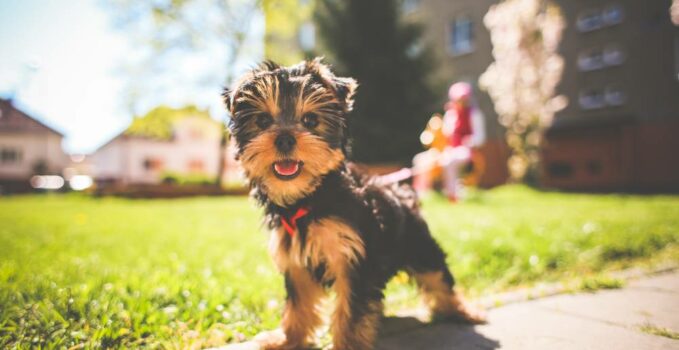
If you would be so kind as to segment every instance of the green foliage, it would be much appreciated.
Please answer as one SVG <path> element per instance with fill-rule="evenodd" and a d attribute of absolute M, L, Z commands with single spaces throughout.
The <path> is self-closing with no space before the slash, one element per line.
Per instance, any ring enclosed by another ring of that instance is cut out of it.
<path fill-rule="evenodd" d="M 625 283 L 624 280 L 619 279 L 606 276 L 594 276 L 592 277 L 586 278 L 581 281 L 579 286 L 576 290 L 592 291 L 590 292 L 597 291 L 603 289 L 618 289 L 624 287 Z"/>
<path fill-rule="evenodd" d="M 187 174 L 171 172 L 166 172 L 161 175 L 161 180 L 163 183 L 183 185 L 208 185 L 213 184 L 215 180 L 214 177 L 206 174 L 199 173 Z"/>
<path fill-rule="evenodd" d="M 301 26 L 305 21 L 310 20 L 313 4 L 312 0 L 305 4 L 297 0 L 262 0 L 262 8 L 264 13 L 266 29 L 265 30 L 264 56 L 269 59 L 283 65 L 288 65 L 295 64 L 304 59 L 304 53 L 298 43 L 299 30 Z"/>
<path fill-rule="evenodd" d="M 164 200 L 130 200 L 114 198 L 95 198 L 70 194 L 11 197 L 0 200 L 0 349 L 66 348 L 81 345 L 85 348 L 196 348 L 214 346 L 251 336 L 262 330 L 277 328 L 284 293 L 282 279 L 266 254 L 266 235 L 261 232 L 260 213 L 246 197 L 201 198 Z M 452 206 L 442 197 L 427 198 L 423 204 L 424 214 L 437 238 L 448 253 L 448 259 L 460 286 L 473 295 L 491 293 L 531 282 L 583 276 L 677 251 L 679 236 L 679 197 L 657 196 L 581 195 L 537 192 L 524 187 L 506 187 L 475 195 L 474 200 Z M 415 289 L 402 274 L 389 285 L 386 301 L 389 309 L 418 302 Z"/>
<path fill-rule="evenodd" d="M 401 18 L 399 0 L 319 0 L 316 7 L 315 22 L 324 45 L 324 54 L 334 63 L 339 74 L 351 76 L 357 79 L 360 85 L 350 123 L 353 140 L 353 155 L 356 160 L 364 162 L 410 162 L 414 154 L 421 150 L 418 136 L 433 112 L 437 110 L 435 103 L 437 94 L 430 80 L 430 73 L 436 69 L 431 52 L 421 41 L 421 28 L 415 23 Z"/>
<path fill-rule="evenodd" d="M 131 136 L 139 136 L 163 140 L 168 140 L 172 138 L 173 134 L 173 124 L 186 117 L 195 117 L 204 118 L 208 120 L 212 120 L 207 110 L 202 110 L 193 105 L 186 106 L 181 108 L 174 108 L 162 105 L 151 110 L 143 116 L 135 116 L 130 126 L 125 130 L 125 134 Z"/>
<path fill-rule="evenodd" d="M 660 336 L 676 340 L 679 340 L 679 332 L 676 332 L 670 329 L 653 325 L 654 324 L 647 323 L 640 327 L 640 331 L 653 335 Z"/>

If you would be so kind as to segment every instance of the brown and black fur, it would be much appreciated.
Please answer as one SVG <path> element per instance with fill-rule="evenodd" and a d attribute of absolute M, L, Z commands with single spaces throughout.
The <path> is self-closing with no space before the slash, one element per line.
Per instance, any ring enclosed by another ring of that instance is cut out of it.
<path fill-rule="evenodd" d="M 322 323 L 317 304 L 329 288 L 335 291 L 336 300 L 331 327 L 334 350 L 363 350 L 372 348 L 382 311 L 383 290 L 389 279 L 400 270 L 406 270 L 414 277 L 432 311 L 439 316 L 456 317 L 473 322 L 482 322 L 482 316 L 467 307 L 453 288 L 455 281 L 445 262 L 445 254 L 432 237 L 418 209 L 415 194 L 409 186 L 385 185 L 363 175 L 350 163 L 346 162 L 349 117 L 357 84 L 353 79 L 337 77 L 317 58 L 291 67 L 281 67 L 268 61 L 244 76 L 233 88 L 224 92 L 226 105 L 232 117 L 230 126 L 238 148 L 238 156 L 250 182 L 254 196 L 264 208 L 268 227 L 272 230 L 269 249 L 278 268 L 284 276 L 287 298 L 282 323 L 283 335 L 259 338 L 265 349 L 301 349 L 308 346 L 314 330 Z M 283 179 L 274 173 L 273 163 L 289 158 L 301 164 L 300 171 L 294 179 Z M 281 225 L 281 217 L 290 218 L 300 208 L 309 208 L 309 213 L 298 220 L 295 235 L 288 234 Z"/>

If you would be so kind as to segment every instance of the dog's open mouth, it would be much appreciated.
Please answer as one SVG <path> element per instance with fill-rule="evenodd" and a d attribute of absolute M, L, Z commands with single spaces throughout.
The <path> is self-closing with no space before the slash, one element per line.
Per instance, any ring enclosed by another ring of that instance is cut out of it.
<path fill-rule="evenodd" d="M 273 164 L 273 172 L 279 179 L 284 180 L 290 180 L 296 178 L 300 173 L 304 162 L 293 160 L 281 160 L 283 161 L 278 161 Z"/>

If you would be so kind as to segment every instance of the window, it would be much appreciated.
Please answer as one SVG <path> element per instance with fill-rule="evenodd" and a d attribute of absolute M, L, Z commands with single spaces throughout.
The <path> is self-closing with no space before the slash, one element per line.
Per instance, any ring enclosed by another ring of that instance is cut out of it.
<path fill-rule="evenodd" d="M 626 100 L 626 94 L 619 88 L 615 86 L 608 86 L 605 91 L 605 99 L 606 103 L 610 106 L 620 106 L 625 104 Z"/>
<path fill-rule="evenodd" d="M 613 4 L 615 5 L 610 5 L 605 8 L 602 13 L 602 18 L 604 23 L 609 26 L 615 25 L 621 23 L 624 19 L 624 11 L 621 5 L 617 4 Z"/>
<path fill-rule="evenodd" d="M 591 71 L 604 68 L 606 65 L 604 61 L 604 54 L 599 50 L 591 50 L 581 53 L 578 57 L 578 66 L 581 71 Z"/>
<path fill-rule="evenodd" d="M 21 161 L 22 155 L 20 151 L 20 150 L 13 148 L 2 148 L 2 150 L 0 150 L 0 163 L 5 164 L 9 164 L 20 163 Z"/>
<path fill-rule="evenodd" d="M 448 49 L 451 54 L 456 55 L 460 55 L 472 52 L 474 50 L 473 23 L 470 18 L 465 16 L 466 17 L 460 17 L 452 21 L 449 26 L 448 35 Z"/>
<path fill-rule="evenodd" d="M 579 103 L 582 108 L 587 110 L 596 109 L 602 108 L 606 106 L 606 98 L 604 92 L 599 90 L 591 89 L 592 90 L 587 90 L 580 93 L 579 99 Z"/>
<path fill-rule="evenodd" d="M 609 44 L 604 48 L 603 53 L 603 62 L 608 66 L 613 66 L 620 65 L 624 62 L 626 58 L 625 54 L 622 49 L 618 45 L 614 44 Z"/>
<path fill-rule="evenodd" d="M 618 4 L 613 4 L 606 7 L 602 10 L 598 9 L 590 9 L 583 12 L 577 17 L 576 26 L 580 32 L 588 32 L 610 26 L 616 25 L 623 22 L 625 15 L 623 7 Z"/>
<path fill-rule="evenodd" d="M 143 166 L 146 171 L 159 171 L 163 170 L 164 166 L 164 162 L 160 159 L 154 158 L 146 158 L 143 163 Z"/>
<path fill-rule="evenodd" d="M 205 171 L 205 168 L 203 160 L 199 159 L 193 159 L 188 161 L 188 171 L 194 173 L 201 173 Z"/>
<path fill-rule="evenodd" d="M 627 96 L 623 90 L 614 85 L 610 85 L 603 89 L 591 89 L 581 92 L 579 98 L 580 107 L 586 110 L 598 109 L 606 107 L 615 107 L 624 105 L 626 102 Z"/>
<path fill-rule="evenodd" d="M 188 129 L 187 133 L 186 133 L 189 139 L 194 141 L 201 140 L 205 138 L 205 134 L 204 130 L 198 127 L 193 127 Z"/>
<path fill-rule="evenodd" d="M 579 31 L 583 32 L 587 32 L 602 28 L 604 24 L 601 12 L 598 10 L 589 10 L 579 15 L 577 19 L 576 25 Z"/>
<path fill-rule="evenodd" d="M 606 46 L 603 50 L 597 49 L 592 49 L 581 53 L 578 57 L 578 68 L 582 71 L 591 71 L 605 68 L 611 66 L 621 65 L 625 61 L 626 57 L 624 52 L 617 44 L 611 44 Z"/>
<path fill-rule="evenodd" d="M 306 51 L 310 51 L 314 49 L 316 40 L 315 33 L 315 29 L 314 25 L 310 22 L 306 22 L 301 25 L 298 34 L 298 38 L 299 44 L 302 50 Z"/>
<path fill-rule="evenodd" d="M 548 172 L 552 177 L 559 178 L 568 178 L 572 177 L 574 172 L 572 164 L 565 162 L 557 161 L 555 162 L 551 162 L 548 166 Z"/>

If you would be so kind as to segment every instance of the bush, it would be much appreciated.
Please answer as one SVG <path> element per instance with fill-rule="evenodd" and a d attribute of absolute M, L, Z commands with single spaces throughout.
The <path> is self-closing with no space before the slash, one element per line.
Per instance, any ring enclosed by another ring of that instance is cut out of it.
<path fill-rule="evenodd" d="M 184 174 L 173 172 L 165 172 L 161 177 L 161 181 L 165 184 L 188 185 L 209 185 L 214 184 L 214 176 L 207 175 L 202 173 Z"/>

